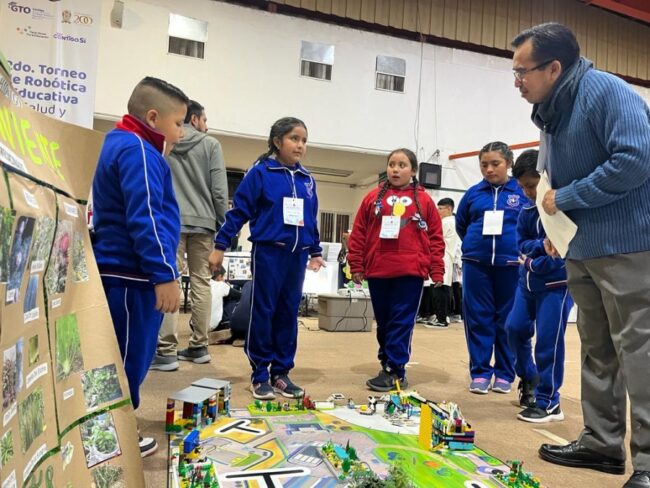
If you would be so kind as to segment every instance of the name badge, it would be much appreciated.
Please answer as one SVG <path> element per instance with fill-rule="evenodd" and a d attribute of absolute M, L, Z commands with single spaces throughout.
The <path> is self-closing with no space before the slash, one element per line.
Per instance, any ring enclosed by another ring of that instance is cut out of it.
<path fill-rule="evenodd" d="M 284 197 L 283 200 L 283 213 L 284 223 L 288 225 L 300 226 L 304 226 L 304 200 L 300 198 Z"/>
<path fill-rule="evenodd" d="M 396 216 L 382 216 L 382 223 L 379 237 L 383 239 L 397 239 L 399 235 L 400 227 L 400 217 Z"/>
<path fill-rule="evenodd" d="M 483 228 L 483 235 L 501 235 L 503 227 L 504 211 L 502 210 L 494 210 L 492 211 L 486 211 L 484 215 Z"/>

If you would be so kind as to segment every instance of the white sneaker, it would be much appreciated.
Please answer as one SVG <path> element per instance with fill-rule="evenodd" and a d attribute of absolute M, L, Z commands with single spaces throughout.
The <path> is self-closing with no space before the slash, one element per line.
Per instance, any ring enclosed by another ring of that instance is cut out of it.
<path fill-rule="evenodd" d="M 147 437 L 139 436 L 139 444 L 141 456 L 143 458 L 151 455 L 155 453 L 158 447 L 158 445 L 155 439 L 151 437 Z"/>

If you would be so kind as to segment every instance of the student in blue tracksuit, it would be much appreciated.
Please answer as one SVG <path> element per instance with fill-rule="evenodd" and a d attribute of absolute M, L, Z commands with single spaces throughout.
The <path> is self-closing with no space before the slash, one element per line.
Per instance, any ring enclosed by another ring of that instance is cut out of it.
<path fill-rule="evenodd" d="M 249 170 L 233 196 L 233 205 L 215 239 L 215 248 L 210 257 L 211 268 L 216 269 L 222 263 L 225 250 L 246 222 L 250 222 L 250 239 L 253 244 L 252 255 L 253 286 L 251 304 L 251 321 L 245 347 L 253 372 L 251 378 L 251 390 L 255 399 L 274 399 L 276 392 L 292 399 L 303 396 L 303 390 L 290 380 L 288 374 L 293 369 L 297 343 L 297 316 L 307 262 L 315 272 L 324 264 L 317 225 L 318 204 L 314 179 L 300 163 L 306 151 L 307 131 L 305 124 L 299 119 L 287 117 L 274 122 L 268 141 L 268 149 Z"/>
<path fill-rule="evenodd" d="M 461 200 L 456 215 L 456 230 L 462 241 L 463 277 L 463 309 L 466 337 L 470 359 L 471 393 L 487 394 L 489 390 L 500 393 L 509 393 L 514 379 L 513 355 L 509 348 L 505 328 L 506 319 L 511 309 L 517 283 L 518 257 L 516 226 L 519 212 L 527 200 L 515 180 L 508 177 L 508 171 L 513 161 L 513 153 L 504 142 L 492 142 L 481 149 L 479 155 L 480 169 L 484 179 L 479 183 L 469 188 Z M 492 367 L 491 360 L 494 353 L 495 360 Z"/>
<path fill-rule="evenodd" d="M 547 255 L 544 246 L 546 235 L 541 223 L 537 207 L 532 203 L 520 212 L 517 228 L 518 243 L 520 254 L 519 285 L 516 292 L 513 307 L 506 323 L 509 343 L 515 355 L 515 369 L 520 381 L 518 389 L 520 404 L 525 409 L 518 414 L 519 419 L 527 422 L 540 423 L 564 420 L 564 415 L 560 408 L 559 390 L 563 382 L 564 364 L 564 335 L 567 321 L 573 302 L 568 292 L 565 260 Z M 513 167 L 512 174 L 532 202 L 536 201 L 537 185 L 541 177 L 536 169 L 538 150 L 528 150 L 521 154 Z M 536 334 L 535 362 L 532 357 L 531 337 Z"/>
<path fill-rule="evenodd" d="M 129 385 L 132 403 L 135 409 L 139 404 L 139 386 L 143 381 L 154 356 L 163 313 L 175 313 L 179 305 L 178 276 L 175 259 L 180 233 L 180 215 L 173 188 L 170 169 L 164 158 L 183 135 L 183 123 L 189 99 L 179 89 L 157 78 L 147 77 L 136 86 L 128 102 L 128 113 L 106 137 L 99 157 L 92 188 L 94 212 L 93 219 L 95 235 L 93 247 L 112 318 Z M 157 447 L 155 439 L 140 437 L 141 456 L 153 453 Z"/>

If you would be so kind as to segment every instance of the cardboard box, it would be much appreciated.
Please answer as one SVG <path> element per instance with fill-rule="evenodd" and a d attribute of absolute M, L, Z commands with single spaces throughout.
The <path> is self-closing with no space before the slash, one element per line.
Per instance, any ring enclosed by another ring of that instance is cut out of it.
<path fill-rule="evenodd" d="M 336 331 L 347 331 L 370 332 L 372 329 L 372 323 L 374 319 L 374 314 L 370 298 L 366 297 L 347 297 L 335 294 L 323 294 L 318 296 L 319 320 L 318 324 L 321 330 Z"/>

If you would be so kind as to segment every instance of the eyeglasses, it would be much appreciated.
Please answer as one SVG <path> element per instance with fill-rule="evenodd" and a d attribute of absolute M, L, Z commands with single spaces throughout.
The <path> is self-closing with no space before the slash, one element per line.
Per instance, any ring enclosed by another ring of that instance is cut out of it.
<path fill-rule="evenodd" d="M 550 59 L 539 64 L 531 68 L 527 69 L 521 68 L 512 70 L 514 76 L 517 80 L 522 81 L 525 75 L 533 71 L 538 70 L 543 68 L 549 64 L 554 61 L 554 59 Z"/>

